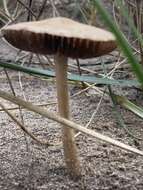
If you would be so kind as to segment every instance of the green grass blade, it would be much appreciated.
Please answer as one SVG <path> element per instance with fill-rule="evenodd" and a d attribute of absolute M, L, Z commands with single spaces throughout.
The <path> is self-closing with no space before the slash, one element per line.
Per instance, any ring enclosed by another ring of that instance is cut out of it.
<path fill-rule="evenodd" d="M 120 7 L 120 12 L 123 16 L 123 18 L 125 18 L 129 25 L 130 29 L 133 33 L 136 38 L 138 39 L 142 46 L 143 46 L 143 41 L 142 34 L 139 32 L 134 23 L 133 18 L 132 19 L 129 15 L 128 9 L 124 6 L 123 1 L 116 0 L 115 2 L 117 7 Z"/>
<path fill-rule="evenodd" d="M 117 95 L 114 95 L 116 99 L 119 104 L 132 112 L 138 116 L 143 119 L 143 108 L 140 107 L 136 105 L 130 101 L 125 97 Z"/>
<path fill-rule="evenodd" d="M 118 80 L 106 78 L 100 78 L 92 76 L 88 76 L 72 74 L 69 74 L 68 77 L 69 80 L 83 82 L 93 83 L 100 84 L 109 85 L 113 85 L 125 87 L 140 87 L 140 83 L 136 80 Z M 11 63 L 4 62 L 0 62 L 0 67 L 8 68 L 9 69 L 26 73 L 32 75 L 34 75 L 46 78 L 53 77 L 55 77 L 55 72 L 53 71 L 40 69 L 29 67 L 27 67 Z"/>
<path fill-rule="evenodd" d="M 123 34 L 119 29 L 117 25 L 113 20 L 109 13 L 108 13 L 104 7 L 104 5 L 100 2 L 102 1 L 96 0 L 90 0 L 95 6 L 98 11 L 99 11 L 102 18 L 105 22 L 106 25 L 110 28 L 111 32 L 113 32 L 116 37 L 118 44 L 121 49 L 126 57 L 127 57 L 128 61 L 131 65 L 138 79 L 143 86 L 143 67 L 140 65 L 138 60 L 136 56 L 134 55 L 131 47 L 127 40 Z"/>
<path fill-rule="evenodd" d="M 113 105 L 113 109 L 117 122 L 119 125 L 121 127 L 126 129 L 127 128 L 125 124 L 122 116 L 118 109 L 117 104 L 117 100 L 115 96 L 112 91 L 111 87 L 109 85 L 108 87 L 109 95 L 110 95 Z"/>

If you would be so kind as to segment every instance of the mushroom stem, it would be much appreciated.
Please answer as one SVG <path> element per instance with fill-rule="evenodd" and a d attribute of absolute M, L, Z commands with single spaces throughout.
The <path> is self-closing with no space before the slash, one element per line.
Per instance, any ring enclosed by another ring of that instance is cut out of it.
<path fill-rule="evenodd" d="M 69 97 L 68 92 L 67 73 L 67 60 L 69 60 L 65 56 L 60 54 L 56 54 L 55 56 L 55 60 L 56 78 L 57 92 L 58 104 L 58 108 L 60 116 L 69 119 Z M 62 138 L 64 150 L 65 161 L 70 174 L 71 174 L 74 176 L 80 176 L 80 165 L 77 154 L 77 150 L 76 145 L 74 141 L 74 132 L 72 129 L 64 127 L 62 128 L 63 136 Z"/>

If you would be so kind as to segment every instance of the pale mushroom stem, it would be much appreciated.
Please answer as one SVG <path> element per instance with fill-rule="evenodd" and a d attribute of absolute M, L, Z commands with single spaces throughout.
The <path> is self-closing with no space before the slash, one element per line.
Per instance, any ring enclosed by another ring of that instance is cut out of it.
<path fill-rule="evenodd" d="M 59 115 L 63 117 L 69 119 L 69 97 L 68 92 L 67 73 L 67 66 L 68 68 L 67 61 L 68 61 L 67 57 L 64 56 L 60 54 L 56 54 L 58 55 L 55 55 L 55 61 L 56 79 L 57 91 L 58 105 Z M 74 139 L 74 132 L 72 129 L 64 127 L 62 128 L 63 134 L 63 138 L 62 136 L 64 151 L 65 161 L 68 169 L 71 174 L 76 176 L 80 176 L 80 165 L 77 154 L 77 148 Z"/>

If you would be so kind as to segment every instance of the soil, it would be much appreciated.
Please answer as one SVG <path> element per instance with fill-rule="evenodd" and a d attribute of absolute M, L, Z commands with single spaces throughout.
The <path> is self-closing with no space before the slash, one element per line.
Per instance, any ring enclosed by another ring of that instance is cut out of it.
<path fill-rule="evenodd" d="M 73 179 L 69 176 L 65 166 L 62 147 L 53 146 L 48 148 L 40 145 L 23 133 L 19 127 L 9 118 L 5 112 L 0 111 L 0 149 L 0 190 L 60 190 L 64 189 L 77 190 L 83 189 L 88 190 L 111 190 L 115 189 L 120 190 L 143 190 L 143 158 L 130 152 L 127 152 L 98 140 L 89 137 L 81 134 L 76 138 L 76 143 L 78 147 L 79 155 L 83 171 L 80 179 Z M 104 97 L 96 114 L 89 128 L 135 147 L 142 149 L 143 145 L 143 120 L 137 117 L 132 113 L 120 107 L 119 109 L 130 132 L 140 139 L 133 138 L 122 128 L 119 125 L 114 114 L 113 107 L 110 97 Z M 41 104 L 52 103 L 51 105 L 45 106 L 48 110 L 57 111 L 56 98 L 56 92 L 55 81 L 52 79 L 43 80 L 36 77 L 27 75 L 22 73 L 19 81 L 19 73 L 8 70 L 16 95 L 21 97 L 36 104 Z M 91 116 L 96 109 L 101 97 L 95 90 L 91 90 L 74 97 L 72 95 L 82 90 L 81 87 L 74 84 L 69 83 L 71 114 L 71 118 L 76 122 L 85 126 L 91 118 Z M 61 139 L 61 127 L 57 123 L 42 117 L 36 114 L 23 109 L 22 114 L 25 126 L 35 134 L 38 138 L 47 140 L 52 143 L 58 143 Z M 115 93 L 125 95 L 134 102 L 141 106 L 143 97 L 142 92 L 137 89 L 131 88 L 121 88 L 113 87 Z M 0 41 L 0 59 L 4 59 L 14 61 L 18 51 L 8 46 L 4 41 Z M 3 69 L 0 69 L 0 89 L 11 93 L 11 91 Z M 12 108 L 16 106 L 2 99 L 1 99 L 0 100 L 8 108 Z M 10 110 L 19 119 L 21 119 L 19 109 Z M 122 71 L 122 73 L 116 76 L 122 78 L 126 77 L 126 71 Z M 96 68 L 92 66 L 87 68 L 95 70 Z"/>

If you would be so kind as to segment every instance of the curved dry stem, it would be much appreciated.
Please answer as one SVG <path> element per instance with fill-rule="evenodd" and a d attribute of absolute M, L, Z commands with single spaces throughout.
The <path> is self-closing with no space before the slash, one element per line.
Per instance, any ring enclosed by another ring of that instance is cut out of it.
<path fill-rule="evenodd" d="M 61 145 L 61 143 L 57 144 L 52 144 L 47 141 L 41 140 L 34 135 L 33 136 L 32 132 L 27 129 L 21 122 L 17 120 L 15 116 L 6 109 L 4 105 L 0 103 L 0 107 L 4 110 L 13 121 L 21 128 L 24 132 L 25 133 L 38 143 L 42 145 L 51 146 L 57 146 Z"/>
<path fill-rule="evenodd" d="M 135 148 L 125 144 L 119 141 L 109 137 L 101 134 L 92 130 L 86 128 L 80 125 L 75 123 L 76 122 L 71 121 L 60 116 L 53 112 L 49 111 L 47 111 L 47 109 L 42 108 L 38 106 L 33 105 L 32 103 L 28 102 L 25 101 L 20 98 L 14 96 L 0 90 L 0 97 L 13 103 L 23 107 L 28 110 L 39 114 L 45 117 L 55 121 L 59 123 L 64 125 L 65 127 L 69 127 L 76 130 L 80 131 L 85 134 L 89 136 L 94 137 L 93 139 L 94 141 L 94 138 L 97 139 L 101 140 L 107 143 L 111 144 L 120 148 L 127 151 L 138 154 L 138 155 L 143 156 L 143 151 L 139 150 Z"/>

